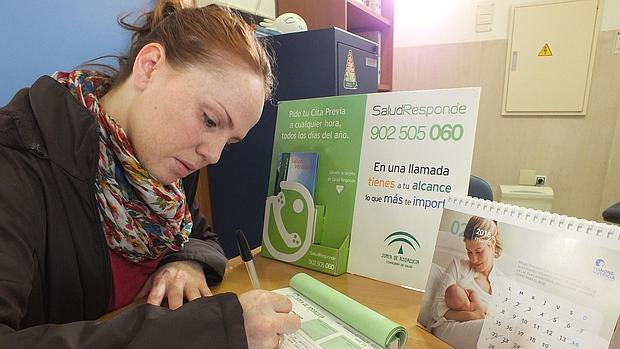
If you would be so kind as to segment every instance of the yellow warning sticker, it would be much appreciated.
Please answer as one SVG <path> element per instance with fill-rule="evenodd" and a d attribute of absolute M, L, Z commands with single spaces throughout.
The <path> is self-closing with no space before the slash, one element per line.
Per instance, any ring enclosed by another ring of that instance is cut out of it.
<path fill-rule="evenodd" d="M 542 48 L 538 54 L 538 56 L 551 56 L 553 55 L 548 43 L 545 43 L 544 47 Z"/>

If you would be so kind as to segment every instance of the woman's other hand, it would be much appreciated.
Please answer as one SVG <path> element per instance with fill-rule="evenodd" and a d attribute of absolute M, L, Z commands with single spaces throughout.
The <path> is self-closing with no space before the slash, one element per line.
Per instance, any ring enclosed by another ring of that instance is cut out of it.
<path fill-rule="evenodd" d="M 292 303 L 287 297 L 263 290 L 253 290 L 239 295 L 239 301 L 243 309 L 244 323 L 248 344 L 250 349 L 272 349 L 278 346 L 281 335 L 295 332 L 300 328 L 301 322 L 298 316 L 291 313 L 292 307 Z"/>
<path fill-rule="evenodd" d="M 135 299 L 140 299 L 146 297 L 146 302 L 155 305 L 160 305 L 166 297 L 168 306 L 171 310 L 175 310 L 183 305 L 185 299 L 189 301 L 206 296 L 211 296 L 212 294 L 207 284 L 203 269 L 199 263 L 192 261 L 178 261 L 165 264 L 157 269 L 148 279 Z"/>
<path fill-rule="evenodd" d="M 472 313 L 472 318 L 475 319 L 485 319 L 486 315 L 486 307 L 477 307 Z"/>

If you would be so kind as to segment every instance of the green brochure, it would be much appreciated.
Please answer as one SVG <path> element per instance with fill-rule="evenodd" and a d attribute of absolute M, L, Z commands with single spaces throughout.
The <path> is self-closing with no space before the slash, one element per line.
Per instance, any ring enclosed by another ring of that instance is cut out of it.
<path fill-rule="evenodd" d="M 271 170 L 269 192 L 274 194 L 266 199 L 262 255 L 338 276 L 346 271 L 350 233 L 352 229 L 356 176 L 359 165 L 363 127 L 362 118 L 365 112 L 366 95 L 355 95 L 345 99 L 325 98 L 279 103 Z"/>
<path fill-rule="evenodd" d="M 301 330 L 293 334 L 285 336 L 285 342 L 283 346 L 289 348 L 305 348 L 319 346 L 324 349 L 336 349 L 349 348 L 354 349 L 375 348 L 402 349 L 407 341 L 407 333 L 404 327 L 326 285 L 304 273 L 299 273 L 290 279 L 290 288 L 275 290 L 274 292 L 288 296 L 293 303 L 293 310 L 302 320 Z"/>

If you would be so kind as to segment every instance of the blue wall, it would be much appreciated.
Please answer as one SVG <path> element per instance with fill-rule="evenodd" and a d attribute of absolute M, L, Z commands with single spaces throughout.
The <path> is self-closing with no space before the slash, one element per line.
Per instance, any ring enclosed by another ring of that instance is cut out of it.
<path fill-rule="evenodd" d="M 0 12 L 0 106 L 4 106 L 18 89 L 31 85 L 40 75 L 49 75 L 58 70 L 68 70 L 89 60 L 100 56 L 125 52 L 129 41 L 129 33 L 122 29 L 116 21 L 119 14 L 134 13 L 149 7 L 151 0 L 53 0 L 19 0 L 17 1 L 3 1 Z"/>

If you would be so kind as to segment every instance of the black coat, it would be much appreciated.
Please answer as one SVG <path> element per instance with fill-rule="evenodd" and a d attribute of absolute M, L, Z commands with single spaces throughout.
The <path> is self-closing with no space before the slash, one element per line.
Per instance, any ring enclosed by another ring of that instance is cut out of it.
<path fill-rule="evenodd" d="M 42 77 L 30 88 L 19 91 L 7 106 L 0 109 L 0 348 L 240 348 L 247 348 L 241 307 L 235 294 L 227 294 L 195 300 L 174 311 L 150 305 L 136 306 L 106 322 L 92 321 L 103 315 L 110 301 L 111 287 L 111 273 L 107 247 L 97 211 L 94 186 L 98 155 L 97 123 L 95 117 L 72 96 L 67 89 L 50 77 Z M 203 264 L 209 285 L 222 281 L 226 260 L 217 239 L 194 202 L 197 183 L 197 173 L 183 180 L 194 223 L 190 240 L 181 251 L 167 255 L 161 263 L 179 260 L 194 260 Z"/>

